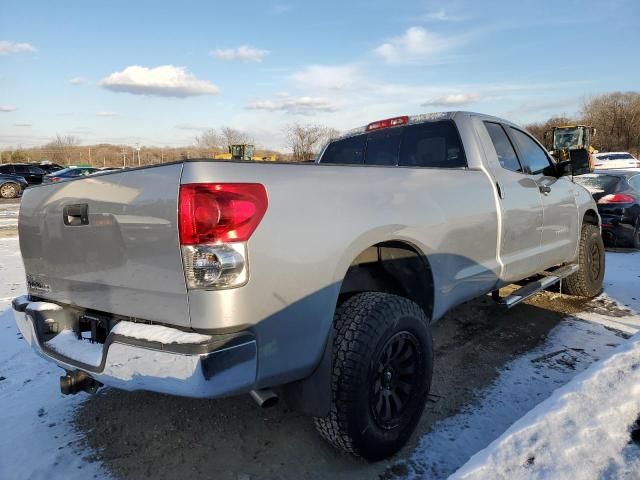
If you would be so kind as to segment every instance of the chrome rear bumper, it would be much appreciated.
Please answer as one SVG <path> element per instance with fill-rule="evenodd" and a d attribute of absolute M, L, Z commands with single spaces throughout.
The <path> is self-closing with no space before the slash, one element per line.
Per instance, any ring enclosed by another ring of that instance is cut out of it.
<path fill-rule="evenodd" d="M 249 392 L 254 388 L 257 369 L 257 347 L 255 339 L 248 333 L 237 335 L 196 335 L 198 343 L 189 343 L 190 336 L 179 330 L 164 327 L 161 337 L 145 334 L 145 325 L 134 324 L 139 331 L 132 336 L 110 333 L 104 344 L 100 344 L 78 339 L 76 333 L 72 334 L 73 317 L 68 310 L 54 303 L 32 301 L 29 297 L 24 296 L 13 299 L 15 321 L 23 337 L 39 355 L 70 372 L 79 370 L 85 372 L 94 379 L 106 385 L 125 390 L 146 390 L 188 397 L 209 398 Z"/>

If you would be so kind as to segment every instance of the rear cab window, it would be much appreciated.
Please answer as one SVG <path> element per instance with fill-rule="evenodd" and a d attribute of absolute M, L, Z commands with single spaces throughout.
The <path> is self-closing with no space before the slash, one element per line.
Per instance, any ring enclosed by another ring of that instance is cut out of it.
<path fill-rule="evenodd" d="M 456 126 L 452 120 L 428 122 L 397 127 L 387 128 L 334 141 L 329 144 L 320 159 L 321 164 L 366 165 L 443 168 L 463 168 L 467 166 L 464 150 Z"/>

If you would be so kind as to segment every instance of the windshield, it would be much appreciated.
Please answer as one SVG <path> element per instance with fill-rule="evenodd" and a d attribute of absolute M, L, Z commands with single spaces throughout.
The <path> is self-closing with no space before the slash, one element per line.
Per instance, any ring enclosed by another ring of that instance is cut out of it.
<path fill-rule="evenodd" d="M 583 175 L 574 177 L 574 181 L 587 189 L 591 194 L 602 193 L 607 194 L 613 192 L 620 181 L 620 177 L 609 175 Z"/>
<path fill-rule="evenodd" d="M 635 159 L 631 154 L 627 153 L 617 153 L 613 154 L 603 154 L 597 155 L 598 160 L 633 160 Z"/>
<path fill-rule="evenodd" d="M 556 128 L 554 131 L 554 136 L 553 149 L 571 149 L 583 144 L 583 132 L 581 127 L 567 127 L 565 128 Z"/>

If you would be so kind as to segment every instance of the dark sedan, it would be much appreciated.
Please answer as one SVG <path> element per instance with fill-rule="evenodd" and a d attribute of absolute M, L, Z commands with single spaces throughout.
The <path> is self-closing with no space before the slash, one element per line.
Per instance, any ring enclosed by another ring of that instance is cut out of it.
<path fill-rule="evenodd" d="M 68 180 L 83 177 L 89 175 L 98 171 L 98 168 L 88 167 L 70 167 L 55 172 L 44 177 L 43 182 L 45 183 L 58 182 L 64 180 Z"/>
<path fill-rule="evenodd" d="M 16 175 L 0 174 L 0 198 L 15 198 L 19 196 L 29 185 L 27 181 L 22 177 Z"/>
<path fill-rule="evenodd" d="M 576 176 L 575 181 L 590 191 L 597 203 L 599 212 L 602 219 L 602 232 L 605 243 L 612 246 L 629 246 L 640 249 L 640 169 L 633 170 L 602 170 L 592 174 Z"/>

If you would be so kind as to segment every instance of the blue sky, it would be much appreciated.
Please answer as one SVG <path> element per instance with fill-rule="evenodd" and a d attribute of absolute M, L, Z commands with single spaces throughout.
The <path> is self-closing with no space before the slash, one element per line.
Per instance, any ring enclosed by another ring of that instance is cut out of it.
<path fill-rule="evenodd" d="M 575 113 L 587 96 L 605 92 L 637 90 L 640 83 L 640 3 L 636 0 L 597 1 L 579 0 L 547 1 L 345 1 L 299 2 L 111 1 L 107 2 L 0 0 L 0 147 L 41 145 L 57 134 L 74 134 L 85 144 L 104 142 L 163 146 L 189 144 L 204 129 L 227 125 L 250 132 L 260 146 L 282 148 L 284 126 L 292 122 L 323 124 L 342 130 L 390 116 L 460 109 L 499 115 L 520 123 L 542 120 L 554 113 Z"/>

